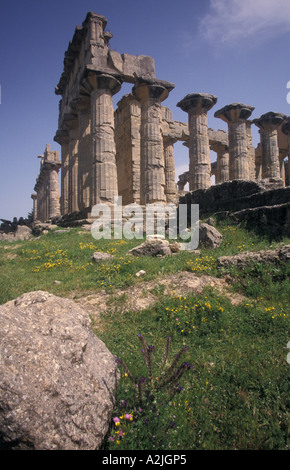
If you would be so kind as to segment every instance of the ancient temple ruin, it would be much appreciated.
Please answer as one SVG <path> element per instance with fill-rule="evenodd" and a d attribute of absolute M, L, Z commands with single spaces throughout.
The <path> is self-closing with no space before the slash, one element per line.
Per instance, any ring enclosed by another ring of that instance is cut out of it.
<path fill-rule="evenodd" d="M 40 161 L 40 172 L 37 178 L 36 184 L 34 189 L 36 193 L 32 194 L 31 196 L 33 200 L 33 208 L 34 220 L 47 221 L 52 219 L 61 215 L 60 208 L 60 198 L 58 174 L 61 167 L 61 163 L 59 159 L 59 155 L 58 151 L 52 151 L 49 144 L 47 144 L 43 155 L 39 155 Z"/>
<path fill-rule="evenodd" d="M 41 168 L 33 195 L 35 220 L 46 221 L 55 217 L 73 214 L 80 217 L 89 217 L 93 206 L 98 203 L 113 204 L 115 196 L 121 195 L 123 204 L 176 203 L 188 182 L 190 191 L 210 188 L 214 174 L 216 184 L 234 180 L 254 180 L 266 178 L 281 178 L 284 185 L 289 183 L 290 165 L 285 165 L 285 159 L 289 156 L 290 142 L 290 119 L 279 113 L 269 112 L 258 119 L 250 120 L 254 107 L 240 103 L 233 103 L 215 111 L 214 116 L 228 123 L 228 131 L 208 129 L 207 114 L 217 104 L 217 96 L 204 93 L 190 93 L 176 105 L 185 112 L 185 122 L 175 121 L 170 109 L 162 104 L 174 87 L 173 83 L 156 78 L 153 58 L 144 55 L 136 56 L 111 50 L 109 44 L 112 34 L 106 30 L 107 21 L 104 17 L 89 11 L 82 25 L 77 27 L 64 57 L 64 69 L 55 91 L 60 97 L 58 127 L 54 140 L 61 145 L 61 163 L 56 152 L 51 152 L 48 145 L 41 161 Z M 175 169 L 174 144 L 180 140 L 189 150 L 189 171 L 176 178 Z M 119 101 L 115 111 L 113 105 L 113 96 L 121 90 L 123 82 L 132 84 L 132 90 Z M 261 142 L 255 150 L 252 142 L 251 127 L 254 123 L 260 130 Z M 60 199 L 58 194 L 57 175 L 61 166 Z M 216 162 L 211 162 L 210 151 L 216 152 Z"/>

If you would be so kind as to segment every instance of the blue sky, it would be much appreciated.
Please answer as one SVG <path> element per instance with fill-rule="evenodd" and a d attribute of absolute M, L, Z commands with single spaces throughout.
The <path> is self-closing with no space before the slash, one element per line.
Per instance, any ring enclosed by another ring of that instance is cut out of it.
<path fill-rule="evenodd" d="M 290 80 L 290 0 L 148 0 L 141 2 L 134 0 L 107 0 L 103 2 L 81 0 L 17 0 L 9 2 L 2 0 L 0 11 L 0 77 L 1 93 L 0 116 L 0 218 L 25 217 L 32 207 L 31 195 L 39 169 L 38 155 L 42 154 L 48 142 L 53 150 L 61 150 L 53 139 L 57 128 L 59 96 L 53 93 L 63 69 L 63 58 L 76 26 L 81 24 L 89 10 L 104 15 L 108 21 L 107 29 L 114 35 L 110 42 L 111 48 L 121 53 L 149 55 L 154 58 L 157 78 L 175 83 L 175 88 L 163 104 L 170 107 L 176 120 L 187 121 L 187 115 L 175 105 L 188 93 L 205 92 L 217 95 L 218 103 L 208 114 L 209 126 L 215 129 L 227 129 L 226 124 L 213 116 L 217 109 L 233 102 L 241 102 L 254 106 L 253 119 L 268 111 L 278 111 L 290 116 L 290 106 L 287 102 L 287 84 Z M 184 172 L 188 164 L 188 151 L 180 144 L 176 144 L 175 149 L 177 173 Z M 126 85 L 114 98 L 115 103 L 131 89 Z M 253 125 L 253 137 L 255 146 L 259 141 L 258 129 Z"/>

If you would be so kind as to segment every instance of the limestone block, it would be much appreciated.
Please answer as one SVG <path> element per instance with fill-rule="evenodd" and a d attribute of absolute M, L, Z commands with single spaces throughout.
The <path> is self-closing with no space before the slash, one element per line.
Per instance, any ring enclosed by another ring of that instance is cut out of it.
<path fill-rule="evenodd" d="M 113 395 L 117 385 L 118 373 L 114 357 L 92 331 L 89 315 L 78 305 L 70 300 L 58 297 L 42 291 L 28 293 L 0 307 L 0 342 L 1 346 L 0 363 L 1 382 L 0 393 L 0 411 L 1 447 L 5 449 L 22 450 L 96 450 L 101 444 L 107 431 L 113 407 Z"/>

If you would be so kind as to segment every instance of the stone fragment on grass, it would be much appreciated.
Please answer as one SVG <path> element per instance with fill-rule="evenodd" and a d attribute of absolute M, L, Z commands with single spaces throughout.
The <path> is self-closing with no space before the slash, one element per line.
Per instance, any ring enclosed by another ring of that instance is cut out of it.
<path fill-rule="evenodd" d="M 140 270 L 140 271 L 136 273 L 136 277 L 138 277 L 142 276 L 146 274 L 146 271 L 144 270 Z"/>
<path fill-rule="evenodd" d="M 128 253 L 135 256 L 150 256 L 154 257 L 159 256 L 167 256 L 172 254 L 172 252 L 170 248 L 169 243 L 167 240 L 154 239 L 147 239 L 145 242 L 138 246 L 130 250 L 129 251 Z"/>
<path fill-rule="evenodd" d="M 114 256 L 108 253 L 100 252 L 94 252 L 91 259 L 92 259 L 93 262 L 98 263 L 103 262 L 101 261 L 106 261 L 110 260 L 114 258 Z"/>

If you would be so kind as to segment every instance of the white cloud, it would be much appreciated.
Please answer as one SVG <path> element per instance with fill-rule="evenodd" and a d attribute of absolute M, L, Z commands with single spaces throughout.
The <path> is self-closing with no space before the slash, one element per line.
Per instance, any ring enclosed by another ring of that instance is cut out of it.
<path fill-rule="evenodd" d="M 290 0 L 210 0 L 210 8 L 208 13 L 201 19 L 200 28 L 201 34 L 210 42 L 215 44 L 234 45 L 241 40 L 251 39 L 258 42 L 278 35 L 285 32 L 290 31 Z"/>

